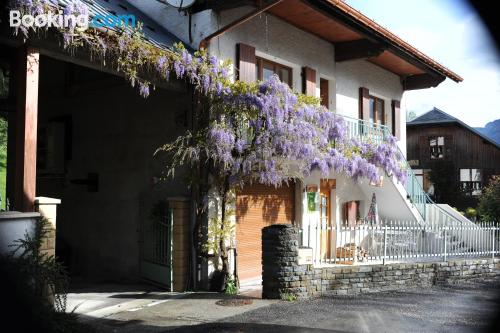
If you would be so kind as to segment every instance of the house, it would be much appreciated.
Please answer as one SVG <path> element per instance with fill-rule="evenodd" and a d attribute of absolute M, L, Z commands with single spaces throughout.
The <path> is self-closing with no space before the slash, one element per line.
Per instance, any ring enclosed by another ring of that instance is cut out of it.
<path fill-rule="evenodd" d="M 4 28 L 0 41 L 16 82 L 11 95 L 4 104 L 9 116 L 9 128 L 16 128 L 10 141 L 8 173 L 8 195 L 15 209 L 26 212 L 32 208 L 35 195 L 61 199 L 57 219 L 57 250 L 70 266 L 73 275 L 92 281 L 131 281 L 142 277 L 173 289 L 197 286 L 207 287 L 215 264 L 195 257 L 192 251 L 195 218 L 194 193 L 184 185 L 182 175 L 167 183 L 156 181 L 161 175 L 161 162 L 152 157 L 155 149 L 189 129 L 196 105 L 189 87 L 177 80 L 167 82 L 155 81 L 156 89 L 146 101 L 142 99 L 120 78 L 112 66 L 104 66 L 84 52 L 69 54 L 49 38 L 30 41 L 27 49 L 20 38 L 13 38 L 10 29 Z M 404 91 L 435 87 L 447 78 L 460 83 L 462 78 L 342 1 L 336 0 L 228 1 L 197 1 L 186 10 L 171 7 L 160 1 L 141 1 L 95 0 L 88 2 L 94 12 L 134 13 L 143 24 L 147 39 L 162 49 L 180 40 L 192 51 L 202 47 L 220 59 L 231 59 L 234 65 L 233 78 L 244 81 L 264 80 L 274 73 L 296 91 L 321 98 L 324 106 L 344 117 L 350 137 L 382 144 L 391 134 L 396 137 L 403 164 L 406 150 L 406 113 L 404 107 Z M 364 179 L 357 183 L 344 175 L 332 173 L 326 177 L 315 171 L 308 177 L 277 188 L 256 184 L 238 189 L 234 205 L 236 230 L 231 257 L 231 271 L 236 272 L 242 285 L 261 284 L 261 228 L 274 223 L 292 223 L 302 228 L 302 242 L 313 248 L 315 258 L 330 258 L 347 243 L 341 234 L 330 235 L 329 250 L 310 231 L 319 226 L 340 226 L 360 223 L 368 213 L 373 195 L 377 198 L 379 219 L 405 220 L 423 224 L 428 222 L 427 208 L 431 203 L 408 166 L 408 183 L 400 184 L 392 174 L 376 185 Z M 215 215 L 219 204 L 215 197 L 209 215 Z M 173 208 L 173 216 L 166 216 L 164 207 Z M 165 230 L 165 221 L 174 224 Z"/>
<path fill-rule="evenodd" d="M 382 138 L 386 132 L 396 135 L 402 155 L 406 150 L 406 134 L 404 102 L 404 91 L 434 87 L 447 78 L 460 82 L 460 77 L 351 7 L 342 1 L 306 1 L 287 0 L 262 2 L 248 1 L 200 1 L 191 7 L 186 15 L 180 15 L 177 9 L 167 7 L 157 2 L 130 1 L 137 7 L 193 48 L 203 47 L 221 59 L 231 59 L 235 66 L 235 78 L 244 81 L 262 80 L 274 73 L 296 90 L 321 98 L 324 106 L 344 116 L 352 131 L 350 135 L 356 136 L 362 133 L 358 126 L 366 126 L 368 131 Z M 425 220 L 425 203 L 414 179 L 410 179 L 407 188 L 389 178 L 377 187 L 365 181 L 356 184 L 343 175 L 333 174 L 325 178 L 316 173 L 304 180 L 276 188 L 259 185 L 246 186 L 237 193 L 236 206 L 236 258 L 237 274 L 242 284 L 260 281 L 261 267 L 261 228 L 271 223 L 293 223 L 302 227 L 304 240 L 310 238 L 307 231 L 320 223 L 339 226 L 344 220 L 357 220 L 367 215 L 373 193 L 377 196 L 380 217 L 386 219 Z M 203 276 L 209 275 L 210 267 L 203 267 Z M 314 200 L 311 212 L 308 200 Z"/>
<path fill-rule="evenodd" d="M 494 141 L 460 120 L 438 109 L 434 108 L 406 124 L 407 130 L 407 158 L 424 190 L 428 192 L 431 187 L 436 202 L 449 204 L 460 209 L 464 209 L 468 207 L 476 207 L 478 197 L 491 176 L 500 174 L 500 146 Z M 434 185 L 432 181 L 434 171 Z M 441 182 L 435 178 L 442 178 Z M 439 171 L 444 169 L 444 173 Z"/>

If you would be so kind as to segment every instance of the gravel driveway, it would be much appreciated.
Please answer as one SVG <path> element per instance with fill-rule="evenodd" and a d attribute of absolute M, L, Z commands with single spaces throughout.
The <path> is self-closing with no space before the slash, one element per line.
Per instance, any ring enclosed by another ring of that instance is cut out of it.
<path fill-rule="evenodd" d="M 443 287 L 433 287 L 391 292 L 353 296 L 339 296 L 325 297 L 306 301 L 280 302 L 235 316 L 227 318 L 220 322 L 178 328 L 173 332 L 275 332 L 279 331 L 296 333 L 301 332 L 478 332 L 486 331 L 499 332 L 491 329 L 490 325 L 495 321 L 498 329 L 500 302 L 499 296 L 500 281 L 487 282 Z"/>

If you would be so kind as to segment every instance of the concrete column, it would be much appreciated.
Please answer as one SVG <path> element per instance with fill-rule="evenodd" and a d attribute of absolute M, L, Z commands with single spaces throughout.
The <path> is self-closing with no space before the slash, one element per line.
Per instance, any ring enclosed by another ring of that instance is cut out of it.
<path fill-rule="evenodd" d="M 56 225 L 57 211 L 57 207 L 62 201 L 59 199 L 44 197 L 35 197 L 35 210 L 38 212 L 49 221 L 49 230 L 47 231 L 46 238 L 42 243 L 41 252 L 46 254 L 50 256 L 55 256 Z"/>

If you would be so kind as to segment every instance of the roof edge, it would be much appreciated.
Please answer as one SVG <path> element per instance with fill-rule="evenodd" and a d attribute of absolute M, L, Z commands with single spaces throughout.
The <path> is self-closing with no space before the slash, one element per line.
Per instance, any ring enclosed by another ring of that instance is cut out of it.
<path fill-rule="evenodd" d="M 362 13 L 341 0 L 322 0 L 337 8 L 367 29 L 379 34 L 390 42 L 396 47 L 400 48 L 404 51 L 435 71 L 449 78 L 458 83 L 463 81 L 462 77 L 451 70 L 425 54 L 398 36 L 382 26 Z"/>

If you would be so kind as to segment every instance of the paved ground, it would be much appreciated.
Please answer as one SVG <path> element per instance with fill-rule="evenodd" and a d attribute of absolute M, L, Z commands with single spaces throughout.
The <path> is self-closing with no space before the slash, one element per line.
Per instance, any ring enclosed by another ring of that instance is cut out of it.
<path fill-rule="evenodd" d="M 332 296 L 307 301 L 285 302 L 274 302 L 255 299 L 253 304 L 239 307 L 222 307 L 214 303 L 221 298 L 216 294 L 193 294 L 181 299 L 175 299 L 149 307 L 144 307 L 134 311 L 124 311 L 98 320 L 91 320 L 101 332 L 172 332 L 176 333 L 191 332 L 276 332 L 280 331 L 296 333 L 311 332 L 477 332 L 486 331 L 494 319 L 498 320 L 500 281 L 445 287 L 440 287 L 354 296 Z"/>

